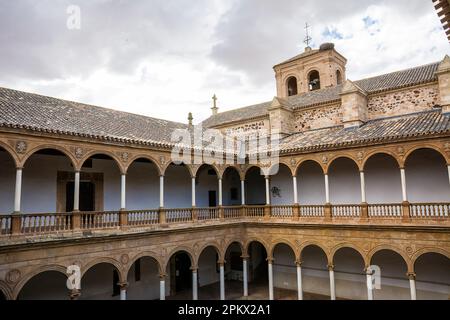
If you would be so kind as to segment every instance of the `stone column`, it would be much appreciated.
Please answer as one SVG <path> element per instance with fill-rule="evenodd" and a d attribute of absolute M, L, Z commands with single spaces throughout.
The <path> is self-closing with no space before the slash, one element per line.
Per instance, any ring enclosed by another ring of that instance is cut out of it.
<path fill-rule="evenodd" d="M 224 261 L 219 261 L 220 277 L 220 300 L 225 300 L 225 278 L 224 265 Z"/>
<path fill-rule="evenodd" d="M 301 268 L 302 263 L 298 261 L 296 262 L 297 276 L 297 282 L 298 296 L 298 300 L 303 300 L 303 296 L 302 281 L 302 266 Z"/>
<path fill-rule="evenodd" d="M 128 283 L 119 283 L 120 289 L 120 300 L 124 301 L 127 300 L 127 291 Z"/>
<path fill-rule="evenodd" d="M 409 279 L 410 286 L 411 300 L 417 300 L 416 283 L 416 274 L 414 273 L 408 273 L 408 275 L 407 275 Z"/>
<path fill-rule="evenodd" d="M 449 182 L 450 184 L 450 163 L 448 166 L 448 170 Z"/>
<path fill-rule="evenodd" d="M 192 294 L 193 300 L 198 300 L 198 269 L 196 268 L 192 268 Z"/>
<path fill-rule="evenodd" d="M 271 201 L 270 200 L 270 178 L 269 176 L 265 176 L 265 182 L 266 198 L 266 205 L 270 205 Z"/>
<path fill-rule="evenodd" d="M 122 174 L 121 177 L 121 210 L 126 210 L 126 174 Z"/>
<path fill-rule="evenodd" d="M 165 277 L 166 275 L 164 274 L 160 274 L 160 300 L 165 300 L 166 297 L 165 292 Z"/>
<path fill-rule="evenodd" d="M 164 208 L 164 177 L 162 174 L 160 177 L 160 208 Z"/>
<path fill-rule="evenodd" d="M 367 203 L 366 195 L 365 180 L 365 175 L 364 171 L 361 171 L 360 174 L 361 191 L 361 195 L 362 203 Z"/>
<path fill-rule="evenodd" d="M 373 273 L 372 271 L 369 267 L 366 271 L 367 279 L 367 284 L 368 300 L 374 300 L 373 293 L 373 277 L 372 279 Z"/>
<path fill-rule="evenodd" d="M 75 173 L 74 190 L 74 196 L 73 211 L 77 212 L 78 210 L 79 212 L 79 205 L 80 187 L 80 171 L 76 171 Z"/>
<path fill-rule="evenodd" d="M 222 178 L 218 179 L 218 185 L 219 193 L 219 197 L 218 201 L 219 203 L 219 207 L 222 207 L 223 205 L 223 196 L 222 183 L 222 179 L 220 179 Z"/>
<path fill-rule="evenodd" d="M 245 180 L 241 180 L 241 203 L 244 207 L 246 203 L 245 194 Z"/>
<path fill-rule="evenodd" d="M 242 256 L 243 262 L 243 293 L 244 297 L 248 297 L 249 293 L 248 292 L 248 261 L 249 257 L 247 256 Z"/>
<path fill-rule="evenodd" d="M 192 207 L 196 207 L 196 179 L 194 176 L 192 179 Z"/>
<path fill-rule="evenodd" d="M 69 299 L 72 300 L 77 300 L 81 295 L 81 291 L 76 289 L 74 289 L 69 291 Z"/>
<path fill-rule="evenodd" d="M 297 177 L 295 176 L 293 176 L 293 184 L 294 200 L 294 205 L 298 205 L 299 204 L 298 197 L 297 179 Z"/>
<path fill-rule="evenodd" d="M 22 168 L 17 168 L 16 171 L 16 182 L 15 189 L 14 208 L 14 213 L 20 213 L 21 209 L 21 201 L 22 181 Z"/>
<path fill-rule="evenodd" d="M 402 193 L 403 202 L 408 202 L 407 192 L 406 185 L 406 175 L 405 170 L 406 169 L 402 168 L 400 170 L 401 175 L 401 179 Z"/>
<path fill-rule="evenodd" d="M 334 271 L 334 265 L 329 265 L 328 268 L 329 272 L 330 284 L 330 292 L 331 300 L 336 300 L 335 284 Z"/>
<path fill-rule="evenodd" d="M 273 261 L 275 261 L 271 258 L 269 258 L 267 259 L 268 265 L 268 271 L 269 289 L 269 300 L 274 300 L 274 295 L 273 276 Z"/>
<path fill-rule="evenodd" d="M 324 175 L 325 183 L 325 190 L 326 200 L 326 204 L 329 204 L 330 202 L 329 184 L 329 179 L 328 174 L 326 174 Z"/>

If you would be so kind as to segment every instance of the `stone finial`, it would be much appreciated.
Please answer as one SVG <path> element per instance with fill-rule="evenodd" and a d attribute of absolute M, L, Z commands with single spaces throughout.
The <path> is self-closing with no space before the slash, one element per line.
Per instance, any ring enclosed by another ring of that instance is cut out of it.
<path fill-rule="evenodd" d="M 189 126 L 192 126 L 193 124 L 193 116 L 191 112 L 189 112 L 188 117 L 188 122 Z"/>
<path fill-rule="evenodd" d="M 217 101 L 218 99 L 215 93 L 212 98 L 213 100 L 213 107 L 211 108 L 212 112 L 212 115 L 217 115 L 218 113 L 219 108 L 217 106 Z"/>

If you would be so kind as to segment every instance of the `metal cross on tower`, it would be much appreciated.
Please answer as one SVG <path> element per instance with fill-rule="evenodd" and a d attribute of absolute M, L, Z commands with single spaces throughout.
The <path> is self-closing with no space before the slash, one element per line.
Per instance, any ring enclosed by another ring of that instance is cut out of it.
<path fill-rule="evenodd" d="M 309 34 L 309 30 L 311 26 L 307 23 L 306 22 L 305 28 L 306 32 L 306 36 L 304 42 L 307 46 L 308 48 L 310 44 L 312 40 L 312 39 Z"/>

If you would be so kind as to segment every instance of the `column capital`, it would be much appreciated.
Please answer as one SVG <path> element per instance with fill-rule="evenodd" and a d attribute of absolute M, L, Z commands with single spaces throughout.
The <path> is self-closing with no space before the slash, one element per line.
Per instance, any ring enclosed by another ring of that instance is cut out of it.
<path fill-rule="evenodd" d="M 335 266 L 332 264 L 330 264 L 327 266 L 329 271 L 334 271 Z"/>
<path fill-rule="evenodd" d="M 24 167 L 22 166 L 18 166 L 17 165 L 16 170 L 23 170 Z"/>
<path fill-rule="evenodd" d="M 120 290 L 126 290 L 128 287 L 129 283 L 127 282 L 120 282 L 116 284 L 120 287 Z"/>
<path fill-rule="evenodd" d="M 194 273 L 194 272 L 197 273 L 198 271 L 198 267 L 197 266 L 193 266 L 189 268 L 191 269 L 190 270 Z"/>
<path fill-rule="evenodd" d="M 269 263 L 267 264 L 273 264 L 274 260 L 274 258 L 270 257 L 269 257 L 265 260 Z"/>
<path fill-rule="evenodd" d="M 244 260 L 247 260 L 251 257 L 248 255 L 243 255 L 240 257 Z"/>
<path fill-rule="evenodd" d="M 408 279 L 411 280 L 416 280 L 416 273 L 412 272 L 408 272 L 407 275 Z"/>
<path fill-rule="evenodd" d="M 224 266 L 226 262 L 224 259 L 220 259 L 222 260 L 218 260 L 217 263 L 220 267 L 224 267 Z"/>
<path fill-rule="evenodd" d="M 69 296 L 70 300 L 77 300 L 81 295 L 81 291 L 77 289 L 74 289 L 69 291 Z"/>
<path fill-rule="evenodd" d="M 159 275 L 160 281 L 165 281 L 166 275 L 166 273 L 160 273 Z"/>
<path fill-rule="evenodd" d="M 302 261 L 298 260 L 295 261 L 296 267 L 301 267 L 303 263 Z"/>

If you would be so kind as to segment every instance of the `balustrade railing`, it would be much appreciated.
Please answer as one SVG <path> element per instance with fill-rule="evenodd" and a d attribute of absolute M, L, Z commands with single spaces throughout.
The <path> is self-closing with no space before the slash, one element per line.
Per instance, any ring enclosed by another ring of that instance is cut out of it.
<path fill-rule="evenodd" d="M 409 223 L 427 223 L 434 222 L 449 225 L 450 219 L 450 203 L 425 203 L 421 204 L 382 204 L 360 205 L 334 205 L 330 206 L 318 205 L 282 206 L 241 206 L 214 208 L 202 208 L 160 209 L 129 211 L 62 213 L 52 214 L 48 213 L 0 215 L 0 235 L 5 236 L 22 234 L 31 235 L 55 232 L 63 232 L 75 230 L 95 230 L 126 227 L 130 228 L 179 223 L 193 224 L 197 221 L 214 221 L 247 218 L 264 218 L 283 219 L 287 222 L 296 221 L 300 218 L 302 222 L 309 221 L 324 221 L 324 223 L 333 223 L 331 218 L 348 218 L 341 221 L 353 219 L 357 221 L 376 221 L 380 219 L 392 219 L 392 223 L 396 224 L 404 222 Z M 333 222 L 339 223 L 339 219 Z"/>
<path fill-rule="evenodd" d="M 0 215 L 0 235 L 7 235 L 11 233 L 11 223 L 12 219 L 11 215 Z"/>
<path fill-rule="evenodd" d="M 242 217 L 243 207 L 223 207 L 224 213 L 224 218 L 227 219 L 237 219 Z"/>
<path fill-rule="evenodd" d="M 87 229 L 85 230 L 94 229 L 101 229 L 116 228 L 120 226 L 119 216 L 121 212 L 115 211 L 109 212 L 81 212 L 81 229 Z"/>
<path fill-rule="evenodd" d="M 197 211 L 197 218 L 199 221 L 216 220 L 220 219 L 220 215 L 219 208 L 198 208 Z"/>
<path fill-rule="evenodd" d="M 246 217 L 254 218 L 259 217 L 264 217 L 264 214 L 265 206 L 248 206 L 244 208 L 246 213 L 245 212 Z"/>
<path fill-rule="evenodd" d="M 293 217 L 293 206 L 272 206 L 271 209 L 271 216 L 277 218 L 284 219 L 288 219 Z"/>
<path fill-rule="evenodd" d="M 308 205 L 302 206 L 304 205 L 300 206 L 299 207 L 299 211 L 300 217 L 305 217 L 305 218 L 309 217 L 313 218 L 318 217 L 324 217 L 325 215 L 325 206 L 319 205 Z"/>
<path fill-rule="evenodd" d="M 368 206 L 368 214 L 369 218 L 397 218 L 402 217 L 402 205 L 400 204 L 373 204 Z"/>
<path fill-rule="evenodd" d="M 127 214 L 127 219 L 128 225 L 133 226 L 144 226 L 155 225 L 159 224 L 160 220 L 159 219 L 159 210 L 155 209 L 156 210 L 148 210 L 128 211 Z"/>
<path fill-rule="evenodd" d="M 333 217 L 342 218 L 350 218 L 359 217 L 361 214 L 361 206 L 359 205 L 333 205 L 332 208 L 332 213 Z"/>
<path fill-rule="evenodd" d="M 441 219 L 448 218 L 450 213 L 450 203 L 443 204 L 445 203 L 438 203 L 432 204 L 432 203 L 426 204 L 410 204 L 410 218 L 427 219 Z"/>
<path fill-rule="evenodd" d="M 192 208 L 186 208 L 184 209 L 165 209 L 166 221 L 168 223 L 182 223 L 189 222 L 193 220 L 192 213 Z"/>

